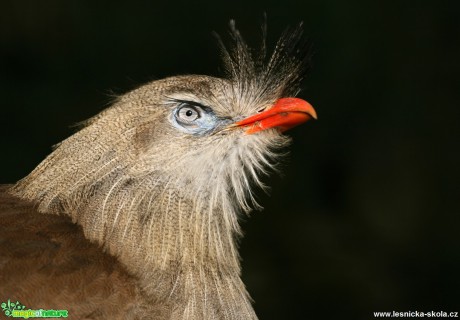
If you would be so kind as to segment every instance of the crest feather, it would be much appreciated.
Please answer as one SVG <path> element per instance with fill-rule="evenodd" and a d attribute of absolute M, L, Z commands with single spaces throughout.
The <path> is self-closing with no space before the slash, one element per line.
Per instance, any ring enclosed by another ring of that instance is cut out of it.
<path fill-rule="evenodd" d="M 253 101 L 262 101 L 296 95 L 300 90 L 300 84 L 311 67 L 312 45 L 303 35 L 303 23 L 299 23 L 297 26 L 288 28 L 284 31 L 275 46 L 272 54 L 267 59 L 266 35 L 267 31 L 266 21 L 262 25 L 262 38 L 260 49 L 256 51 L 250 48 L 237 28 L 234 19 L 229 24 L 230 45 L 226 46 L 220 36 L 216 34 L 221 52 L 225 73 L 234 86 L 241 95 L 250 94 Z"/>

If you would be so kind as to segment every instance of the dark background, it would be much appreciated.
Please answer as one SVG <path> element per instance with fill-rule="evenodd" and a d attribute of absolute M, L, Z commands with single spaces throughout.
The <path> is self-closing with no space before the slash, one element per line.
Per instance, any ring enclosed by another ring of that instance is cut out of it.
<path fill-rule="evenodd" d="M 272 176 L 270 196 L 259 195 L 265 211 L 255 213 L 242 224 L 247 234 L 241 245 L 244 280 L 255 302 L 255 309 L 261 319 L 373 319 L 371 311 L 460 311 L 460 174 L 459 128 L 460 106 L 460 1 L 292 1 L 173 1 L 16 1 L 2 1 L 0 8 L 0 182 L 11 183 L 29 173 L 50 151 L 50 147 L 75 131 L 69 126 L 95 114 L 107 106 L 110 92 L 122 93 L 150 80 L 176 74 L 218 74 L 219 58 L 212 30 L 225 34 L 229 19 L 233 18 L 250 43 L 258 44 L 263 11 L 268 14 L 269 44 L 273 43 L 285 27 L 304 20 L 306 33 L 315 45 L 314 67 L 305 83 L 301 95 L 316 107 L 320 119 L 290 131 L 294 143 L 282 177 Z"/>

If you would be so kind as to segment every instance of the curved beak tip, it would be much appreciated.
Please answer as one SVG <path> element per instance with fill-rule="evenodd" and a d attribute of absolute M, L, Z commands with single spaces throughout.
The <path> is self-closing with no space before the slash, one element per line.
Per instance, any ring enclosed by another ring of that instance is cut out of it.
<path fill-rule="evenodd" d="M 286 131 L 311 119 L 317 119 L 317 114 L 314 108 L 307 101 L 297 98 L 281 98 L 270 108 L 262 112 L 244 119 L 234 124 L 237 126 L 249 128 L 244 132 L 250 134 L 272 128 L 277 128 L 282 132 Z"/>

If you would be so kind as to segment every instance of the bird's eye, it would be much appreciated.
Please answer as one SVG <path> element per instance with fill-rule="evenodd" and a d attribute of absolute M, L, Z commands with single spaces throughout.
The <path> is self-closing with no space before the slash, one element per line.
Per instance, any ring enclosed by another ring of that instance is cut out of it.
<path fill-rule="evenodd" d="M 173 125 L 180 130 L 190 134 L 204 134 L 213 130 L 218 122 L 218 119 L 211 108 L 194 101 L 177 100 L 173 99 L 172 101 L 176 107 L 172 111 L 170 119 Z"/>
<path fill-rule="evenodd" d="M 193 122 L 201 117 L 201 110 L 198 110 L 198 108 L 193 106 L 187 105 L 185 105 L 178 108 L 176 114 L 176 118 L 180 123 L 187 124 L 192 124 Z"/>

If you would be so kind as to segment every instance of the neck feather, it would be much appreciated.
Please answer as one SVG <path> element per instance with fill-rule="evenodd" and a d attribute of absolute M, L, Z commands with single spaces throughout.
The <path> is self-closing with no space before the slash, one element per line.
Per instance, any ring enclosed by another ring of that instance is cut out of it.
<path fill-rule="evenodd" d="M 186 179 L 173 181 L 166 179 L 162 172 L 154 172 L 135 179 L 126 174 L 126 170 L 112 154 L 106 154 L 102 165 L 98 168 L 73 168 L 72 163 L 85 164 L 85 159 L 68 159 L 65 145 L 61 145 L 27 177 L 17 183 L 11 191 L 15 195 L 35 202 L 40 212 L 51 214 L 66 214 L 82 227 L 87 238 L 98 243 L 121 262 L 131 274 L 139 279 L 139 285 L 152 300 L 172 303 L 173 319 L 256 319 L 249 296 L 240 278 L 240 267 L 236 241 L 240 232 L 230 194 L 227 189 L 217 190 L 204 189 L 194 193 L 183 191 L 192 188 L 193 182 Z"/>

